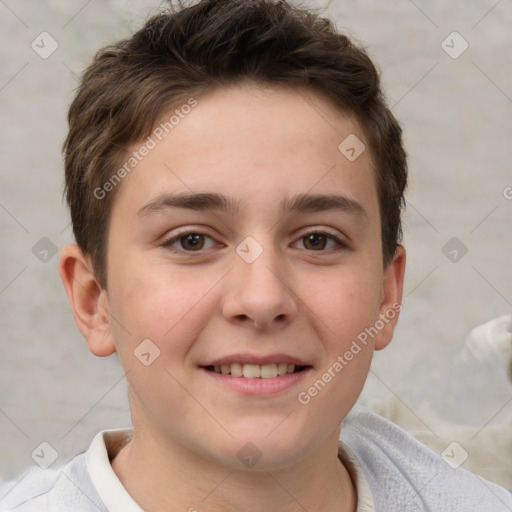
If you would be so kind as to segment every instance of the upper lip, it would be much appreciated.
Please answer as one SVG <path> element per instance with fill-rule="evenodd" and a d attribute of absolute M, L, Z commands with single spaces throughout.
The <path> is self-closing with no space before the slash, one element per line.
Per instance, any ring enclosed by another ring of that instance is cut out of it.
<path fill-rule="evenodd" d="M 309 366 L 309 364 L 303 360 L 297 357 L 282 353 L 276 353 L 267 355 L 243 353 L 238 353 L 222 357 L 199 365 L 203 367 L 210 366 L 214 366 L 227 365 L 236 363 L 243 364 L 250 364 L 263 365 L 275 363 L 281 363 L 294 364 L 297 366 Z"/>

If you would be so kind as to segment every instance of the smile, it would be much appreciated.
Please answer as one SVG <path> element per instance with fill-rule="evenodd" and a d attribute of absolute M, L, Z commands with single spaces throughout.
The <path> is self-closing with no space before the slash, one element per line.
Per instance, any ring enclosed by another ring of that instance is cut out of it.
<path fill-rule="evenodd" d="M 270 379 L 302 371 L 306 367 L 288 363 L 274 363 L 259 365 L 260 364 L 240 363 L 231 363 L 233 364 L 212 365 L 204 367 L 206 370 L 216 372 L 214 373 L 225 375 L 230 375 L 234 377 L 253 379 Z"/>

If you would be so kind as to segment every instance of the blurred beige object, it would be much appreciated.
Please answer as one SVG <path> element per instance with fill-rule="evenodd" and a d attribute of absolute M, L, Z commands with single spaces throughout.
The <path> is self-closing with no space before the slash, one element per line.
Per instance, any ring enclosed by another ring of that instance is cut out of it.
<path fill-rule="evenodd" d="M 366 404 L 370 409 L 401 427 L 422 443 L 441 456 L 451 450 L 450 445 L 458 442 L 459 458 L 464 460 L 460 466 L 512 491 L 512 417 L 505 415 L 499 424 L 489 421 L 489 424 L 479 428 L 474 426 L 458 424 L 444 420 L 428 404 L 412 409 L 396 396 L 392 395 L 384 400 L 371 400 Z M 469 353 L 473 361 L 478 361 L 489 372 L 489 364 L 495 372 L 507 372 L 510 381 L 512 354 L 512 316 L 507 315 L 478 326 L 473 329 L 467 339 L 461 357 L 461 361 L 467 361 Z M 510 401 L 502 406 L 504 410 Z"/>
<path fill-rule="evenodd" d="M 475 327 L 471 332 L 467 341 L 467 347 L 476 358 L 480 360 L 496 364 L 496 370 L 501 363 L 506 370 L 509 381 L 512 381 L 512 315 L 506 315 Z"/>

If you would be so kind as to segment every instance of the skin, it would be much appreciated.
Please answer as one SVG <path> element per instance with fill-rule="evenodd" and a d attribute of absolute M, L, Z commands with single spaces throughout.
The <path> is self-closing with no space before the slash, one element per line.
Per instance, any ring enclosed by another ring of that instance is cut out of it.
<path fill-rule="evenodd" d="M 351 133 L 368 145 L 356 120 L 314 91 L 249 84 L 211 90 L 198 97 L 198 106 L 121 182 L 111 214 L 107 256 L 108 290 L 102 290 L 94 276 L 89 258 L 75 246 L 68 246 L 61 253 L 60 271 L 77 323 L 92 353 L 102 357 L 117 352 L 126 374 L 134 429 L 133 440 L 122 449 L 111 464 L 124 486 L 144 510 L 272 511 L 321 510 L 355 511 L 357 499 L 354 484 L 336 453 L 341 423 L 354 404 L 366 380 L 374 350 L 384 348 L 391 340 L 397 313 L 309 403 L 301 404 L 296 396 L 317 381 L 358 336 L 401 300 L 405 259 L 404 249 L 399 246 L 392 262 L 383 269 L 378 199 L 370 152 L 367 148 L 355 161 L 349 161 L 337 147 Z M 302 358 L 310 367 L 299 383 L 275 395 L 246 395 L 223 386 L 198 367 L 208 361 L 235 353 L 270 354 L 279 352 Z M 238 212 L 143 207 L 163 194 L 220 193 L 238 201 Z M 300 194 L 334 194 L 342 195 L 359 204 L 363 210 L 283 211 L 282 200 Z M 248 264 L 235 250 L 247 236 L 253 237 L 264 250 L 254 262 Z M 133 354 L 143 339 L 149 339 L 160 349 L 160 356 L 146 367 Z M 163 243 L 183 230 L 206 235 L 203 248 L 195 252 L 182 239 L 170 246 Z M 252 469 L 243 466 L 236 453 L 250 441 L 263 456 Z M 313 245 L 305 235 L 324 233 L 338 237 L 344 246 L 318 234 Z"/>

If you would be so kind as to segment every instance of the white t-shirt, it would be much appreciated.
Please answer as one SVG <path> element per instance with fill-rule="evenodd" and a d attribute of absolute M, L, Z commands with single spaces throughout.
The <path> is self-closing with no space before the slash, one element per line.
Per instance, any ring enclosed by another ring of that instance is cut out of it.
<path fill-rule="evenodd" d="M 487 512 L 512 512 L 512 494 L 506 490 L 458 467 L 454 469 L 443 459 L 426 448 L 400 428 L 363 407 L 356 406 L 343 423 L 340 441 L 339 455 L 349 471 L 357 490 L 358 500 L 357 512 L 411 512 L 418 511 L 445 512 L 464 511 Z M 75 457 L 60 469 L 47 469 L 33 468 L 19 479 L 5 484 L 0 488 L 0 512 L 7 512 L 123 512 L 142 512 L 118 479 L 109 462 L 131 434 L 130 429 L 105 431 L 97 434 L 87 451 Z"/>

